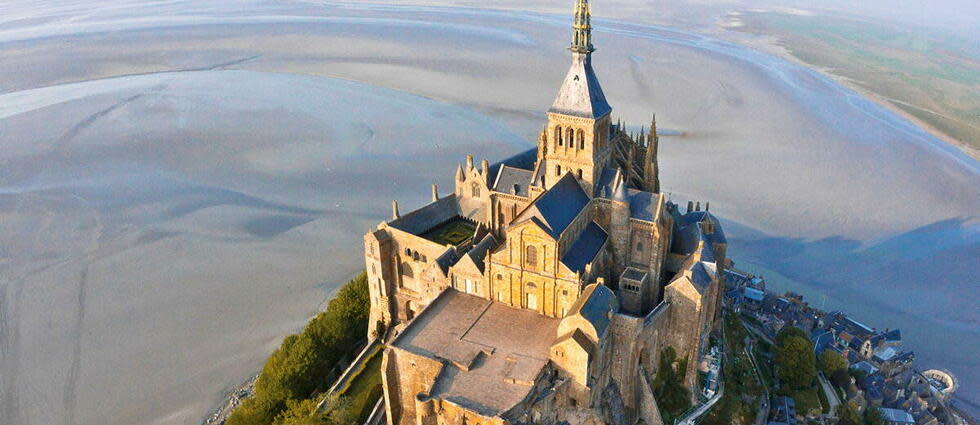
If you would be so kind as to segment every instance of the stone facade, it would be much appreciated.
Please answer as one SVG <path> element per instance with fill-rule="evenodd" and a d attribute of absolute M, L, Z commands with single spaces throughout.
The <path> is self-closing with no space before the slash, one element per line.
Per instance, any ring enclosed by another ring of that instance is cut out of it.
<path fill-rule="evenodd" d="M 706 211 L 682 211 L 659 191 L 656 122 L 651 122 L 649 133 L 629 134 L 621 123 L 615 123 L 591 63 L 592 43 L 588 1 L 577 0 L 573 32 L 572 65 L 561 86 L 535 150 L 492 165 L 484 159 L 478 167 L 470 155 L 455 171 L 453 192 L 441 197 L 434 185 L 431 203 L 404 215 L 393 202 L 392 218 L 365 235 L 365 257 L 371 300 L 371 336 L 387 338 L 383 368 L 388 424 L 511 424 L 516 423 L 631 424 L 641 419 L 651 425 L 661 422 L 649 384 L 658 370 L 660 352 L 670 345 L 688 363 L 686 382 L 693 389 L 698 361 L 719 313 L 720 289 L 726 263 L 726 241 L 718 220 Z M 507 344 L 524 337 L 526 344 Z"/>

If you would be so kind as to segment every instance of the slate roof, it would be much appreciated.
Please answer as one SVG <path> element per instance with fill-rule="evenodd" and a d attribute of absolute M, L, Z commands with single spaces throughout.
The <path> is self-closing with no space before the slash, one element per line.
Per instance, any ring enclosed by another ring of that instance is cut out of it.
<path fill-rule="evenodd" d="M 744 296 L 749 299 L 760 302 L 764 299 L 765 293 L 757 289 L 745 287 L 744 290 Z"/>
<path fill-rule="evenodd" d="M 706 261 L 715 261 L 712 243 L 728 243 L 718 220 L 707 211 L 699 211 L 685 214 L 677 221 L 675 235 L 671 247 L 671 252 L 686 255 L 691 254 L 695 252 L 700 241 L 704 241 L 705 248 L 701 258 Z M 710 219 L 714 224 L 714 230 L 712 234 L 708 235 L 703 232 L 699 223 Z"/>
<path fill-rule="evenodd" d="M 470 256 L 474 263 L 480 271 L 481 273 L 485 271 L 485 260 L 490 249 L 496 246 L 498 242 L 492 235 L 486 235 L 482 240 L 466 253 L 466 255 Z"/>
<path fill-rule="evenodd" d="M 618 302 L 614 293 L 609 288 L 604 285 L 594 283 L 587 286 L 580 297 L 576 300 L 571 309 L 570 314 L 578 314 L 589 322 L 595 330 L 600 339 L 609 325 L 611 313 L 618 311 Z"/>
<path fill-rule="evenodd" d="M 515 168 L 505 165 L 501 165 L 496 178 L 493 188 L 495 191 L 524 197 L 528 197 L 528 188 L 531 184 L 531 180 L 533 176 L 533 170 L 528 170 Z"/>
<path fill-rule="evenodd" d="M 711 282 L 716 272 L 714 265 L 702 261 L 693 265 L 691 279 L 695 287 L 700 293 L 704 294 Z"/>
<path fill-rule="evenodd" d="M 435 261 L 444 274 L 447 274 L 450 267 L 457 262 L 460 258 L 455 248 L 450 245 L 444 253 L 437 257 Z"/>
<path fill-rule="evenodd" d="M 574 272 L 583 272 L 586 265 L 592 262 L 603 246 L 608 238 L 607 234 L 599 225 L 594 222 L 590 222 L 561 259 L 562 263 Z"/>
<path fill-rule="evenodd" d="M 624 271 L 622 275 L 623 278 L 635 281 L 642 281 L 646 275 L 645 271 L 632 267 L 627 267 Z"/>
<path fill-rule="evenodd" d="M 388 223 L 391 227 L 408 232 L 415 235 L 419 235 L 444 222 L 452 218 L 462 214 L 460 207 L 455 195 L 449 195 L 440 199 L 421 208 L 404 215 L 397 219 L 393 220 Z"/>
<path fill-rule="evenodd" d="M 590 199 L 572 174 L 568 173 L 563 176 L 552 188 L 540 196 L 525 210 L 514 221 L 521 222 L 532 219 L 537 219 L 539 224 L 548 231 L 552 237 L 558 238 L 571 222 L 588 203 Z"/>
<path fill-rule="evenodd" d="M 570 68 L 559 90 L 555 100 L 549 112 L 595 119 L 610 113 L 612 109 L 605 97 L 591 64 L 590 55 L 576 55 Z"/>
<path fill-rule="evenodd" d="M 655 221 L 660 195 L 651 192 L 647 192 L 633 189 L 628 190 L 628 198 L 630 209 L 630 214 L 631 218 L 647 221 Z"/>
<path fill-rule="evenodd" d="M 912 415 L 905 411 L 895 409 L 887 408 L 880 408 L 879 410 L 886 421 L 890 423 L 896 423 L 900 424 L 905 423 L 911 424 L 915 423 L 915 421 L 912 416 Z"/>

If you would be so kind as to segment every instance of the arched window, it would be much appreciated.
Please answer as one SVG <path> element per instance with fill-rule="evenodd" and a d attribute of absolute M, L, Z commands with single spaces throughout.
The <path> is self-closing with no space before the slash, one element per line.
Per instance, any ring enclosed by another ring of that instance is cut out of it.
<path fill-rule="evenodd" d="M 563 141 L 562 128 L 558 125 L 555 129 L 555 139 L 557 143 L 558 147 L 563 145 Z"/>
<path fill-rule="evenodd" d="M 532 267 L 537 267 L 537 255 L 536 248 L 532 245 L 528 245 L 526 248 L 526 253 L 525 260 L 526 264 Z"/>
<path fill-rule="evenodd" d="M 409 278 L 413 278 L 414 276 L 413 271 L 410 264 L 406 262 L 404 262 L 401 266 L 401 274 L 405 277 Z"/>
<path fill-rule="evenodd" d="M 407 257 L 411 257 L 411 250 L 408 248 L 405 249 L 405 254 Z"/>
<path fill-rule="evenodd" d="M 583 130 L 579 129 L 577 132 L 577 136 L 579 147 L 579 149 L 584 149 L 584 134 Z"/>
<path fill-rule="evenodd" d="M 561 167 L 562 166 L 558 165 L 556 167 L 556 176 L 561 176 Z"/>
<path fill-rule="evenodd" d="M 637 242 L 636 249 L 639 252 L 643 252 L 644 248 L 643 243 L 641 242 Z"/>
<path fill-rule="evenodd" d="M 480 195 L 480 188 L 478 183 L 473 183 L 471 189 L 471 196 L 474 197 L 479 197 Z"/>
<path fill-rule="evenodd" d="M 578 169 L 577 172 L 577 177 L 580 179 L 582 179 L 583 175 L 583 171 L 582 169 Z"/>
<path fill-rule="evenodd" d="M 414 251 L 412 255 L 413 260 L 418 261 L 420 258 L 420 256 L 418 252 L 416 251 Z"/>
<path fill-rule="evenodd" d="M 566 129 L 566 139 L 568 140 L 569 146 L 574 147 L 574 130 L 570 128 Z"/>

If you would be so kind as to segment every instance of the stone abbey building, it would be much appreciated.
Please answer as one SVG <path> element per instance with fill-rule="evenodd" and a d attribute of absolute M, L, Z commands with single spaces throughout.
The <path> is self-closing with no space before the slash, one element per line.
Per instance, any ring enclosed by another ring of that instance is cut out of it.
<path fill-rule="evenodd" d="M 547 115 L 548 120 L 534 150 L 493 165 L 484 159 L 477 167 L 471 156 L 455 170 L 454 192 L 441 197 L 434 185 L 431 204 L 402 215 L 393 201 L 393 217 L 365 235 L 365 256 L 371 299 L 372 336 L 382 334 L 387 342 L 382 367 L 388 425 L 537 424 L 662 424 L 651 386 L 662 350 L 671 346 L 688 364 L 684 382 L 693 390 L 698 365 L 719 312 L 720 290 L 726 264 L 726 240 L 717 218 L 688 204 L 683 212 L 659 191 L 656 121 L 647 134 L 631 135 L 611 118 L 611 111 L 593 68 L 589 1 L 576 0 L 573 29 L 572 64 Z"/>

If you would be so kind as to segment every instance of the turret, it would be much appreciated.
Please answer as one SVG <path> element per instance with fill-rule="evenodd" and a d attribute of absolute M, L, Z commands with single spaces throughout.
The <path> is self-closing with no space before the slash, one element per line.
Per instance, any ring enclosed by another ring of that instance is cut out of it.
<path fill-rule="evenodd" d="M 435 202 L 439 200 L 438 189 L 438 185 L 433 183 L 432 188 L 432 202 Z"/>
<path fill-rule="evenodd" d="M 609 232 L 615 259 L 615 265 L 614 274 L 617 275 L 622 272 L 626 265 L 626 261 L 628 257 L 629 241 L 629 216 L 630 212 L 629 208 L 627 188 L 627 176 L 625 176 L 623 170 L 619 169 L 617 171 L 612 190 Z"/>

